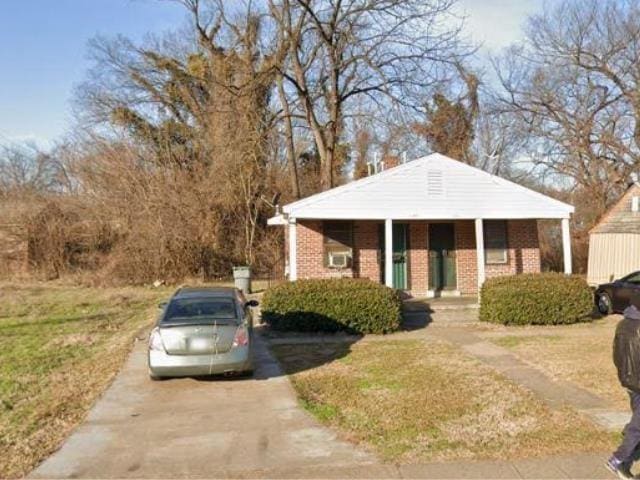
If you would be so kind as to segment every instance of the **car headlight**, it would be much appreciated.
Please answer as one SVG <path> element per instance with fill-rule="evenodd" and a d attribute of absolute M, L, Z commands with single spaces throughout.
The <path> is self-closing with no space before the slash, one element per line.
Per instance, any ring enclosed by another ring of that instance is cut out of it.
<path fill-rule="evenodd" d="M 156 326 L 151 332 L 149 339 L 149 350 L 164 351 L 162 340 L 159 329 Z"/>

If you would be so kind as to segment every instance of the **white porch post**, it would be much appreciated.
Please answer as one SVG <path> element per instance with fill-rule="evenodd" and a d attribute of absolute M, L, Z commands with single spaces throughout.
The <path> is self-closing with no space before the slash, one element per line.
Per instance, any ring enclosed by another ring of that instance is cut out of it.
<path fill-rule="evenodd" d="M 564 270 L 565 274 L 572 274 L 572 259 L 571 244 L 570 233 L 569 218 L 564 218 L 561 220 L 562 232 L 562 244 L 563 248 Z"/>
<path fill-rule="evenodd" d="M 385 259 L 385 285 L 389 287 L 393 287 L 393 223 L 392 219 L 385 219 L 385 249 L 384 253 Z"/>
<path fill-rule="evenodd" d="M 477 267 L 478 293 L 480 293 L 480 289 L 484 282 L 486 277 L 485 272 L 485 251 L 484 244 L 483 223 L 483 219 L 475 219 L 476 252 L 477 258 Z"/>
<path fill-rule="evenodd" d="M 295 218 L 289 218 L 288 227 L 289 229 L 288 234 L 289 246 L 288 250 L 289 256 L 289 280 L 294 282 L 297 278 L 297 245 L 296 228 L 297 226 Z"/>

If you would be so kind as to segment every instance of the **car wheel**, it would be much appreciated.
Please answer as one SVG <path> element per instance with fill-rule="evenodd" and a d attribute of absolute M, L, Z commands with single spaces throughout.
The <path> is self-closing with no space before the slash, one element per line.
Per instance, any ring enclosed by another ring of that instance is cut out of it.
<path fill-rule="evenodd" d="M 149 370 L 149 373 L 148 373 L 150 380 L 155 381 L 160 381 L 165 379 L 165 377 L 161 377 L 154 374 Z"/>
<path fill-rule="evenodd" d="M 598 294 L 597 303 L 597 307 L 599 312 L 603 315 L 608 315 L 612 313 L 612 304 L 609 295 L 605 293 Z"/>

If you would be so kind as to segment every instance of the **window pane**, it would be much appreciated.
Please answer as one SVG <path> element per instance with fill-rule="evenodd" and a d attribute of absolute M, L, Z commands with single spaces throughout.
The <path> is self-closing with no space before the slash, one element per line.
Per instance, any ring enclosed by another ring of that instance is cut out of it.
<path fill-rule="evenodd" d="M 639 284 L 640 284 L 640 273 L 637 273 L 627 277 L 626 281 L 630 283 Z"/>
<path fill-rule="evenodd" d="M 353 222 L 343 221 L 341 222 L 324 222 L 323 226 L 324 240 L 324 263 L 326 267 L 336 263 L 331 261 L 329 257 L 340 255 L 352 256 L 353 230 Z M 340 262 L 342 265 L 344 262 Z"/>
<path fill-rule="evenodd" d="M 352 226 L 351 222 L 324 222 L 324 243 L 327 245 L 340 245 L 349 248 L 352 246 Z"/>
<path fill-rule="evenodd" d="M 166 314 L 163 320 L 166 323 L 190 323 L 196 320 L 207 320 L 212 321 L 218 319 L 237 319 L 237 312 L 233 300 L 221 298 L 203 299 L 194 298 L 196 299 L 176 299 L 171 301 Z"/>
<path fill-rule="evenodd" d="M 506 263 L 507 260 L 506 255 L 506 249 L 486 249 L 485 257 L 486 263 L 490 264 L 497 263 Z"/>
<path fill-rule="evenodd" d="M 507 234 L 506 221 L 500 220 L 489 220 L 484 222 L 485 263 L 489 264 L 502 263 L 507 263 L 508 259 L 507 248 Z"/>

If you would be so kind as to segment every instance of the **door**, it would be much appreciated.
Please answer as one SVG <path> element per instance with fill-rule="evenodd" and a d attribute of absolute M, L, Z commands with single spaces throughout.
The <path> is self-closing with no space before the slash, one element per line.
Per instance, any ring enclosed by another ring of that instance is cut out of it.
<path fill-rule="evenodd" d="M 399 224 L 393 223 L 393 287 L 397 289 L 406 290 L 408 287 L 407 274 L 408 258 L 407 254 L 408 246 L 408 224 Z M 379 249 L 380 279 L 381 283 L 385 284 L 385 226 L 379 224 Z"/>
<path fill-rule="evenodd" d="M 430 288 L 434 290 L 455 290 L 457 287 L 454 224 L 450 223 L 433 223 L 429 225 L 429 280 Z"/>

